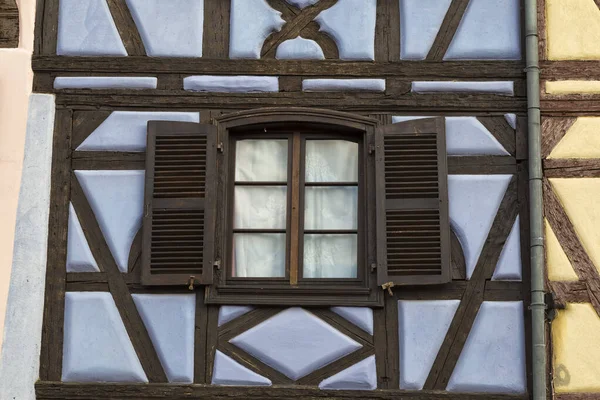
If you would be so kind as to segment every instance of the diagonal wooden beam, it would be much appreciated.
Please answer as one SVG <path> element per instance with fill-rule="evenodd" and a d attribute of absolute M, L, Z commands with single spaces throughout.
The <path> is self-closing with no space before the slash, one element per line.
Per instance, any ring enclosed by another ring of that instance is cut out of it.
<path fill-rule="evenodd" d="M 144 45 L 137 27 L 125 0 L 107 0 L 107 1 L 111 14 L 126 50 L 129 56 L 142 56 L 146 55 L 146 51 Z"/>
<path fill-rule="evenodd" d="M 295 383 L 299 385 L 314 386 L 318 386 L 320 382 L 354 365 L 375 354 L 373 346 L 365 346 L 341 358 L 314 371 L 303 377 L 299 378 Z"/>
<path fill-rule="evenodd" d="M 510 125 L 504 116 L 482 117 L 477 117 L 478 121 L 494 136 L 507 152 L 514 156 L 516 151 L 516 134 L 514 129 Z"/>
<path fill-rule="evenodd" d="M 442 61 L 444 56 L 447 51 L 460 23 L 469 3 L 469 0 L 452 0 L 444 19 L 432 46 L 426 58 L 427 61 Z"/>
<path fill-rule="evenodd" d="M 319 26 L 317 22 L 311 21 L 301 30 L 300 35 L 304 38 L 308 39 L 313 40 L 320 46 L 323 51 L 324 55 L 326 59 L 339 59 L 339 50 L 336 43 L 334 39 L 325 32 L 321 31 Z"/>
<path fill-rule="evenodd" d="M 73 115 L 73 128 L 71 143 L 72 149 L 77 149 L 90 134 L 95 130 L 111 115 L 112 111 L 75 111 Z"/>
<path fill-rule="evenodd" d="M 519 211 L 517 192 L 517 180 L 515 175 L 511 181 L 501 203 L 475 268 L 464 294 L 424 385 L 424 390 L 445 390 L 463 348 L 480 307 L 484 299 L 486 281 L 491 279 L 501 253 Z"/>
<path fill-rule="evenodd" d="M 541 145 L 542 149 L 542 158 L 548 157 L 557 144 L 560 142 L 567 132 L 573 125 L 577 119 L 576 117 L 567 117 L 563 118 L 555 117 L 544 117 L 542 120 L 542 125 L 541 129 L 542 135 L 542 141 Z"/>
<path fill-rule="evenodd" d="M 150 382 L 155 383 L 167 382 L 167 378 L 152 342 L 133 300 L 122 273 L 120 272 L 104 237 L 91 207 L 74 173 L 71 178 L 71 200 L 74 208 L 77 213 L 85 237 L 101 271 L 105 272 L 109 288 L 140 362 Z"/>
<path fill-rule="evenodd" d="M 571 263 L 577 276 L 587 285 L 586 289 L 591 303 L 600 317 L 600 275 L 581 242 L 573 225 L 552 187 L 551 183 L 545 178 L 543 184 L 544 192 L 545 215 L 567 257 Z"/>
<path fill-rule="evenodd" d="M 274 32 L 264 41 L 261 53 L 261 58 L 274 58 L 277 47 L 285 40 L 292 39 L 298 36 L 301 32 L 320 12 L 333 6 L 338 0 L 321 0 L 317 3 L 303 9 L 295 16 L 286 23 L 279 32 Z M 282 7 L 278 12 L 285 9 Z M 284 10 L 281 12 L 285 14 Z"/>

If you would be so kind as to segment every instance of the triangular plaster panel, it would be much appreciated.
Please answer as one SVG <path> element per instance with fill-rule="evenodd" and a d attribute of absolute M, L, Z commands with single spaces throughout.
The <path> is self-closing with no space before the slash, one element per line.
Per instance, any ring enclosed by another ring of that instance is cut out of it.
<path fill-rule="evenodd" d="M 550 180 L 555 192 L 559 198 L 584 248 L 597 269 L 600 271 L 600 240 L 600 209 L 599 205 L 600 191 L 600 178 L 555 178 Z"/>
<path fill-rule="evenodd" d="M 401 54 L 401 59 L 420 60 L 425 59 L 435 39 L 443 21 L 450 4 L 452 0 L 400 0 Z"/>
<path fill-rule="evenodd" d="M 600 117 L 579 117 L 554 148 L 548 157 L 549 158 L 600 158 Z"/>
<path fill-rule="evenodd" d="M 505 243 L 501 253 L 495 270 L 493 275 L 492 280 L 504 280 L 517 281 L 522 279 L 521 247 L 520 244 L 520 218 L 517 216 L 509 235 Z"/>
<path fill-rule="evenodd" d="M 398 301 L 400 370 L 400 389 L 422 390 L 424 384 L 460 302 L 459 300 L 428 300 L 424 301 L 412 300 Z"/>
<path fill-rule="evenodd" d="M 212 380 L 212 384 L 224 386 L 271 386 L 272 382 L 268 379 L 260 375 L 241 365 L 223 353 L 217 350 L 215 356 Z"/>
<path fill-rule="evenodd" d="M 448 175 L 449 209 L 451 224 L 462 245 L 466 263 L 467 278 L 471 277 L 480 254 L 501 202 L 504 196 L 512 175 Z"/>
<path fill-rule="evenodd" d="M 375 356 L 371 356 L 338 373 L 322 381 L 319 385 L 319 389 L 332 390 L 374 390 L 377 386 L 377 378 Z"/>
<path fill-rule="evenodd" d="M 131 170 L 104 170 L 100 171 L 92 170 L 76 170 L 75 174 L 83 189 L 110 249 L 121 272 L 127 272 L 129 253 L 134 238 L 141 226 L 143 210 L 144 182 L 145 171 Z"/>
<path fill-rule="evenodd" d="M 548 221 L 545 218 L 545 237 L 546 259 L 546 264 L 548 276 L 548 279 L 552 281 L 577 281 L 578 277 L 557 238 Z"/>
<path fill-rule="evenodd" d="M 235 319 L 244 314 L 245 314 L 254 308 L 250 306 L 223 306 L 219 308 L 218 321 L 218 327 L 230 321 Z"/>
<path fill-rule="evenodd" d="M 100 271 L 91 251 L 83 231 L 77 215 L 71 203 L 69 206 L 69 217 L 67 251 L 67 272 L 98 272 Z"/>
<path fill-rule="evenodd" d="M 331 310 L 354 324 L 368 333 L 372 335 L 373 333 L 373 310 L 368 307 L 332 307 Z"/>

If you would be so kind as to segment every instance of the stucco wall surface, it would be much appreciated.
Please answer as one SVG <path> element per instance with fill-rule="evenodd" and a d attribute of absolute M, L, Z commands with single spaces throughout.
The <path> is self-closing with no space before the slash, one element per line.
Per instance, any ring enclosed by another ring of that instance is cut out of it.
<path fill-rule="evenodd" d="M 13 246 L 17 205 L 21 178 L 28 107 L 28 98 L 32 87 L 31 56 L 33 45 L 33 39 L 35 4 L 35 0 L 17 0 L 20 14 L 20 34 L 19 49 L 0 49 L 0 222 L 0 289 L 0 333 L 3 331 L 13 252 Z M 0 335 L 0 349 L 4 336 Z"/>

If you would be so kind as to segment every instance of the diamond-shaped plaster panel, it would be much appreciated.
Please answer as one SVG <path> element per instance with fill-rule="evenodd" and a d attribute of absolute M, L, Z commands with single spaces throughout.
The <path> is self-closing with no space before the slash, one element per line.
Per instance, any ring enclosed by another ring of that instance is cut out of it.
<path fill-rule="evenodd" d="M 306 310 L 299 308 L 289 308 L 232 339 L 231 343 L 241 348 L 261 361 L 283 373 L 290 378 L 296 380 L 338 359 L 359 349 L 361 345 L 343 334 Z"/>

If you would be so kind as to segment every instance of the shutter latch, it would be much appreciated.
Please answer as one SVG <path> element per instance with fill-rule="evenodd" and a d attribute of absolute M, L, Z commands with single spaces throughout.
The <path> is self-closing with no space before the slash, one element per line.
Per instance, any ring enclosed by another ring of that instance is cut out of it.
<path fill-rule="evenodd" d="M 224 147 L 223 142 L 219 142 L 218 144 L 217 142 L 217 150 L 221 153 L 225 152 L 224 151 Z"/>
<path fill-rule="evenodd" d="M 375 145 L 371 144 L 368 147 L 368 152 L 370 155 L 375 153 Z"/>
<path fill-rule="evenodd" d="M 189 290 L 194 290 L 194 286 L 195 276 L 190 276 L 188 282 L 189 286 L 188 287 Z"/>
<path fill-rule="evenodd" d="M 221 261 L 220 259 L 216 259 L 213 264 L 213 267 L 216 267 L 219 271 L 221 267 Z"/>
<path fill-rule="evenodd" d="M 384 290 L 388 289 L 387 290 L 389 294 L 389 295 L 393 296 L 393 292 L 392 289 L 395 285 L 394 282 L 387 282 L 382 285 L 382 289 Z"/>

